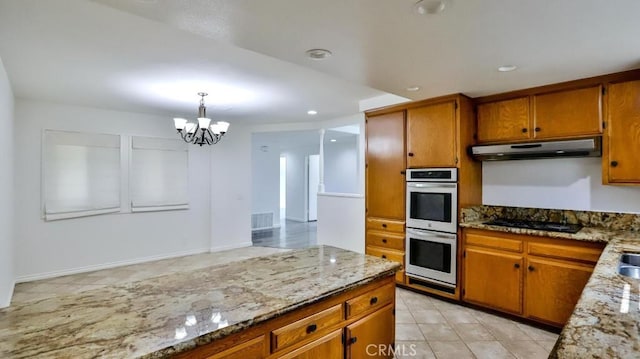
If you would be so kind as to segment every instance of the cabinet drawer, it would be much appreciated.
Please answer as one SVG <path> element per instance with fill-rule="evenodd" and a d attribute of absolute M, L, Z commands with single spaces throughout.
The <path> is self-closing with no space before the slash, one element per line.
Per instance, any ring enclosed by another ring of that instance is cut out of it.
<path fill-rule="evenodd" d="M 404 228 L 405 222 L 403 221 L 391 220 L 380 218 L 367 218 L 367 229 L 395 232 L 402 233 L 404 232 Z"/>
<path fill-rule="evenodd" d="M 366 249 L 366 254 L 386 259 L 400 263 L 404 265 L 404 252 L 400 251 L 393 250 L 375 247 L 367 246 Z"/>
<path fill-rule="evenodd" d="M 405 236 L 400 234 L 378 231 L 371 230 L 367 232 L 366 244 L 381 247 L 400 250 L 404 250 L 405 244 Z"/>
<path fill-rule="evenodd" d="M 497 234 L 495 235 L 486 235 L 478 233 L 471 233 L 467 232 L 465 236 L 465 241 L 467 245 L 472 245 L 503 250 L 521 253 L 523 250 L 523 241 L 521 240 L 511 239 L 502 237 Z"/>
<path fill-rule="evenodd" d="M 592 263 L 596 263 L 601 255 L 602 250 L 601 248 L 585 247 L 578 245 L 559 245 L 547 243 L 538 243 L 532 242 L 528 244 L 528 254 L 545 257 L 582 261 Z"/>
<path fill-rule="evenodd" d="M 351 299 L 346 302 L 346 315 L 347 319 L 351 318 L 375 308 L 380 308 L 390 303 L 394 303 L 395 293 L 395 284 L 388 284 Z"/>
<path fill-rule="evenodd" d="M 222 352 L 204 357 L 206 359 L 258 359 L 264 357 L 266 346 L 265 336 L 263 335 L 243 343 L 234 346 Z M 187 356 L 191 358 L 194 356 Z"/>
<path fill-rule="evenodd" d="M 339 304 L 310 316 L 275 330 L 271 334 L 272 338 L 273 350 L 277 351 L 323 332 L 324 329 L 335 325 L 341 322 L 343 316 L 342 311 L 342 304 Z"/>

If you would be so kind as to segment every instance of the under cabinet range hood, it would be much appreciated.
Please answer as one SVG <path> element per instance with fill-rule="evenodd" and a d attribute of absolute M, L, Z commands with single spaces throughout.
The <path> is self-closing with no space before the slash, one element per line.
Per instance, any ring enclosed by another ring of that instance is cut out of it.
<path fill-rule="evenodd" d="M 597 157 L 601 156 L 601 137 L 596 138 L 572 140 L 526 143 L 495 145 L 483 145 L 473 146 L 468 149 L 474 159 L 482 161 L 513 160 L 550 158 L 563 157 Z"/>

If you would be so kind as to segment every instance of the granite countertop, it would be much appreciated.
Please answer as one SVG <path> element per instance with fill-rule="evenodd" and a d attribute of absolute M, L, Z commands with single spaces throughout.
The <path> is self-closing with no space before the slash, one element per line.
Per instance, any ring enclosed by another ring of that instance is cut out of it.
<path fill-rule="evenodd" d="M 483 223 L 489 220 L 484 220 L 459 223 L 460 227 L 469 228 L 482 229 L 501 232 L 545 237 L 583 241 L 608 243 L 615 236 L 624 231 L 614 230 L 604 228 L 590 227 L 584 227 L 576 233 L 569 233 L 548 231 L 532 229 L 507 227 L 504 226 L 490 225 Z"/>
<path fill-rule="evenodd" d="M 400 267 L 397 263 L 328 246 L 319 246 L 306 249 L 238 261 L 233 263 L 162 276 L 117 286 L 113 286 L 60 297 L 49 298 L 19 305 L 0 310 L 0 358 L 11 358 L 162 358 L 202 345 L 304 306 L 392 274 Z"/>
<path fill-rule="evenodd" d="M 558 221 L 558 217 L 550 220 L 550 210 L 500 208 L 500 207 L 479 207 L 469 210 L 466 223 L 460 223 L 461 227 L 482 229 L 512 233 L 595 242 L 602 242 L 607 244 L 568 321 L 564 327 L 549 358 L 570 359 L 599 358 L 640 358 L 640 281 L 617 273 L 620 256 L 625 252 L 640 253 L 639 215 L 622 214 L 578 212 L 578 218 L 583 217 L 588 219 L 579 221 L 587 226 L 575 234 L 526 229 L 512 228 L 483 224 L 490 218 L 482 218 L 488 213 L 501 213 L 513 214 L 520 211 L 520 218 L 529 215 L 537 220 Z M 628 302 L 625 298 L 625 286 L 628 291 Z M 628 228 L 634 230 L 622 230 Z"/>

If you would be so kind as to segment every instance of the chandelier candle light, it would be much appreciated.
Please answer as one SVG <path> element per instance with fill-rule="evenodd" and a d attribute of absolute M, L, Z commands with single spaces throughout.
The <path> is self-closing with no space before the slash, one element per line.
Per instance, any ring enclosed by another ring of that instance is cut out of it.
<path fill-rule="evenodd" d="M 218 143 L 228 130 L 230 123 L 223 121 L 219 121 L 214 124 L 210 124 L 212 120 L 206 117 L 206 108 L 204 104 L 204 97 L 208 95 L 206 92 L 199 92 L 198 95 L 201 96 L 200 104 L 198 114 L 197 123 L 189 122 L 183 118 L 174 118 L 175 127 L 182 138 L 185 142 L 203 146 L 204 144 L 211 145 Z"/>

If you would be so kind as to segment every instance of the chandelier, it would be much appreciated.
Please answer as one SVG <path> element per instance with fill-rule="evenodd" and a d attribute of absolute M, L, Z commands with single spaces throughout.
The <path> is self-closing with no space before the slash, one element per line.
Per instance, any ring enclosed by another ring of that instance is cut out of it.
<path fill-rule="evenodd" d="M 202 146 L 206 144 L 211 145 L 218 143 L 228 130 L 230 123 L 223 121 L 219 121 L 214 124 L 210 124 L 212 120 L 206 117 L 206 108 L 204 104 L 204 97 L 209 94 L 202 92 L 197 93 L 201 98 L 198 113 L 197 123 L 189 122 L 183 118 L 174 118 L 174 125 L 183 140 L 188 143 L 191 143 Z"/>

